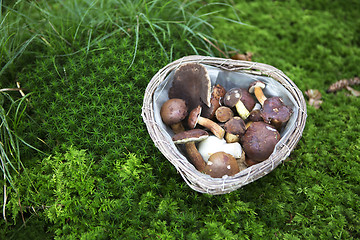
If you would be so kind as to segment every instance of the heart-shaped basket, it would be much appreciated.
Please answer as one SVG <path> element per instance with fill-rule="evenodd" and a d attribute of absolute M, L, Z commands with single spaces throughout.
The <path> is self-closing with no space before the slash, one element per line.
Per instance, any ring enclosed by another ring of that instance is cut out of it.
<path fill-rule="evenodd" d="M 227 193 L 235 190 L 260 178 L 274 170 L 278 165 L 288 157 L 300 139 L 306 122 L 306 103 L 303 94 L 293 82 L 281 71 L 269 65 L 260 63 L 194 55 L 184 57 L 173 62 L 158 71 L 153 77 L 147 86 L 143 101 L 142 116 L 150 136 L 155 145 L 168 160 L 172 163 L 188 185 L 193 189 L 202 193 L 206 193 L 214 195 Z M 226 176 L 222 178 L 213 178 L 205 174 L 198 171 L 187 159 L 181 151 L 173 142 L 171 138 L 173 134 L 170 128 L 165 126 L 161 119 L 159 111 L 161 106 L 168 98 L 168 90 L 171 86 L 173 78 L 174 72 L 179 66 L 187 63 L 198 63 L 204 65 L 207 69 L 211 79 L 212 85 L 218 83 L 228 89 L 235 86 L 242 87 L 247 87 L 251 81 L 258 80 L 265 82 L 267 86 L 264 90 L 265 96 L 279 96 L 283 98 L 285 104 L 292 108 L 293 113 L 285 128 L 280 132 L 281 139 L 268 159 L 260 163 L 247 168 L 232 176 Z"/>

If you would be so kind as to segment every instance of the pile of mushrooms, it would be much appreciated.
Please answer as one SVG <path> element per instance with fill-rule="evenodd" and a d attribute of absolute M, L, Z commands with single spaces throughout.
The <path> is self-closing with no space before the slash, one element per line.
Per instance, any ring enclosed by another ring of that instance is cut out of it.
<path fill-rule="evenodd" d="M 227 90 L 222 86 L 218 84 L 211 86 L 210 78 L 206 68 L 202 65 L 197 63 L 186 63 L 175 70 L 173 82 L 168 92 L 169 99 L 161 106 L 160 113 L 163 122 L 171 128 L 174 133 L 172 140 L 184 151 L 187 158 L 195 167 L 199 171 L 216 178 L 227 176 L 232 176 L 246 168 L 266 160 L 271 155 L 280 139 L 280 131 L 288 121 L 292 113 L 292 109 L 284 104 L 281 96 L 266 97 L 263 92 L 266 84 L 260 81 L 255 81 L 249 85 L 247 89 L 238 87 Z"/>

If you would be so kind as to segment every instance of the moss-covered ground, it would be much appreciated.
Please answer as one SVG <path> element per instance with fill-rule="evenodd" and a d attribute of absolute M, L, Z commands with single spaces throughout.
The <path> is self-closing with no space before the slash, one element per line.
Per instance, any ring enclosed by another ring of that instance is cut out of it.
<path fill-rule="evenodd" d="M 334 93 L 325 93 L 330 84 L 340 79 L 352 78 L 360 73 L 360 1 L 278 1 L 258 0 L 253 1 L 233 1 L 233 5 L 245 25 L 232 24 L 219 17 L 214 24 L 213 36 L 242 52 L 254 52 L 253 61 L 267 63 L 280 69 L 295 82 L 303 93 L 310 88 L 321 91 L 323 103 L 319 109 L 308 105 L 308 117 L 302 138 L 288 159 L 270 174 L 229 194 L 217 196 L 198 193 L 188 187 L 176 170 L 156 148 L 150 138 L 141 117 L 141 108 L 145 89 L 152 76 L 169 61 L 149 33 L 140 29 L 137 54 L 133 64 L 134 38 L 120 32 L 100 42 L 90 51 L 83 51 L 63 57 L 49 57 L 49 53 L 36 52 L 36 57 L 24 63 L 15 76 L 24 88 L 32 92 L 29 110 L 29 120 L 25 119 L 19 128 L 24 139 L 45 153 L 40 153 L 24 147 L 22 157 L 27 174 L 13 175 L 20 194 L 12 192 L 7 203 L 8 223 L 1 222 L 0 239 L 247 239 L 360 239 L 360 110 L 360 97 L 350 96 L 345 89 Z M 168 44 L 175 44 L 174 59 L 194 53 L 192 47 L 176 39 L 170 39 Z M 224 17 L 234 17 L 231 10 L 222 13 Z"/>

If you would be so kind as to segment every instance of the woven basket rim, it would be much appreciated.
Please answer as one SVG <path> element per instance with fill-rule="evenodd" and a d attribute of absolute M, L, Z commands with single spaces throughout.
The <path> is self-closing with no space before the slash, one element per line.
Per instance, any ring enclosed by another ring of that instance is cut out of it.
<path fill-rule="evenodd" d="M 203 193 L 214 195 L 229 193 L 266 175 L 272 171 L 282 162 L 288 157 L 297 144 L 301 137 L 306 123 L 307 113 L 305 100 L 302 93 L 291 79 L 285 75 L 282 71 L 270 65 L 262 63 L 221 58 L 197 55 L 192 55 L 183 57 L 168 64 L 158 71 L 149 82 L 145 91 L 142 109 L 142 117 L 149 134 L 155 145 L 165 157 L 177 170 L 187 184 L 194 190 Z M 247 168 L 234 176 L 221 178 L 212 178 L 208 175 L 199 172 L 195 168 L 178 149 L 172 142 L 168 135 L 161 126 L 157 124 L 154 117 L 153 102 L 153 96 L 156 89 L 174 69 L 178 68 L 180 65 L 193 62 L 212 66 L 227 71 L 242 72 L 257 75 L 270 77 L 284 86 L 294 99 L 298 105 L 297 111 L 297 116 L 294 127 L 287 136 L 283 137 L 281 143 L 277 145 L 273 154 L 266 160 L 260 163 Z"/>

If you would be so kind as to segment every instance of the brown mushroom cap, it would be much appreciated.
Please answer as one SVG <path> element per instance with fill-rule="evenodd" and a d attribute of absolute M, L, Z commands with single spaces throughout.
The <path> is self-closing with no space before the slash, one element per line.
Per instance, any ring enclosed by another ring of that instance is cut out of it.
<path fill-rule="evenodd" d="M 235 116 L 225 123 L 224 128 L 227 133 L 230 133 L 236 135 L 242 135 L 244 134 L 246 129 L 245 128 L 245 123 L 243 119 L 239 117 Z"/>
<path fill-rule="evenodd" d="M 249 111 L 251 111 L 255 105 L 255 101 L 251 94 L 244 89 L 240 88 L 232 88 L 225 94 L 224 99 L 224 105 L 233 108 L 235 107 L 240 116 L 244 119 L 246 119 L 249 115 Z"/>
<path fill-rule="evenodd" d="M 193 130 L 189 130 L 178 133 L 173 136 L 172 139 L 175 144 L 183 144 L 189 142 L 196 142 L 201 141 L 207 138 L 210 135 L 205 130 L 199 129 L 191 129 Z"/>
<path fill-rule="evenodd" d="M 224 176 L 225 175 L 232 176 L 239 172 L 240 170 L 236 160 L 232 155 L 224 152 L 217 152 L 213 154 L 212 154 L 208 160 L 203 172 L 209 175 L 214 178 L 220 178 Z"/>
<path fill-rule="evenodd" d="M 239 100 L 241 100 L 249 112 L 250 111 L 254 108 L 254 107 L 256 103 L 254 99 L 250 93 L 245 90 L 247 89 L 239 88 L 232 88 L 225 94 L 224 99 L 224 104 L 229 107 L 234 107 Z"/>
<path fill-rule="evenodd" d="M 205 167 L 205 162 L 198 150 L 196 146 L 195 142 L 201 141 L 207 138 L 209 135 L 206 131 L 199 129 L 194 129 L 186 131 L 185 131 L 174 135 L 172 139 L 173 140 L 175 144 L 184 144 L 186 152 L 189 162 L 193 164 L 198 171 L 202 171 Z"/>
<path fill-rule="evenodd" d="M 168 93 L 169 98 L 177 98 L 184 99 L 188 107 L 189 111 L 194 108 L 203 103 L 210 108 L 210 97 L 211 83 L 209 75 L 207 69 L 203 65 L 196 63 L 188 63 L 182 65 L 175 71 L 173 80 L 172 85 Z"/>
<path fill-rule="evenodd" d="M 234 115 L 234 113 L 231 108 L 225 106 L 221 106 L 215 111 L 215 115 L 216 119 L 220 122 L 226 122 L 231 119 Z"/>
<path fill-rule="evenodd" d="M 189 115 L 188 121 L 188 125 L 190 129 L 192 129 L 196 127 L 198 122 L 198 120 L 201 114 L 201 110 L 202 110 L 201 106 L 198 106 L 192 110 L 191 111 Z"/>
<path fill-rule="evenodd" d="M 280 140 L 280 134 L 273 126 L 263 122 L 253 122 L 247 129 L 245 133 L 241 138 L 242 145 L 247 157 L 253 161 L 260 162 L 266 160 L 271 154 L 274 150 L 275 146 Z"/>
<path fill-rule="evenodd" d="M 285 105 L 280 97 L 272 97 L 265 100 L 263 107 L 261 111 L 261 116 L 265 122 L 274 126 L 279 130 L 283 124 L 287 122 L 289 119 L 292 113 L 292 109 Z"/>
<path fill-rule="evenodd" d="M 251 111 L 249 116 L 248 119 L 250 121 L 254 122 L 263 121 L 263 119 L 261 115 L 261 111 L 260 109 L 256 109 Z"/>
<path fill-rule="evenodd" d="M 245 123 L 243 119 L 239 117 L 235 116 L 225 123 L 224 128 L 224 129 L 226 133 L 225 138 L 226 142 L 230 143 L 239 141 L 241 136 L 245 133 L 246 129 L 245 127 Z"/>
<path fill-rule="evenodd" d="M 178 132 L 177 128 L 179 128 L 175 125 L 181 124 L 182 127 L 181 121 L 186 117 L 188 113 L 188 109 L 184 100 L 175 98 L 174 99 L 170 99 L 165 102 L 161 107 L 160 112 L 161 117 L 164 123 L 172 127 L 175 133 Z"/>

